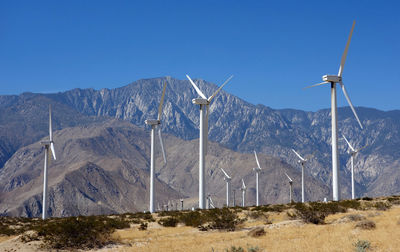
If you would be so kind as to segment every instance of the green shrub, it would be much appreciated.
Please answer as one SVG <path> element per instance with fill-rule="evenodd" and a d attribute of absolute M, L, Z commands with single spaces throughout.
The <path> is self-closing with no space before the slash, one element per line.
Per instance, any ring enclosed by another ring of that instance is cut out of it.
<path fill-rule="evenodd" d="M 358 240 L 355 244 L 354 242 L 355 250 L 355 251 L 360 252 L 364 252 L 371 247 L 370 242 L 366 240 Z"/>
<path fill-rule="evenodd" d="M 368 230 L 375 229 L 376 227 L 376 225 L 374 221 L 370 220 L 365 220 L 358 222 L 355 226 L 356 228 L 365 229 L 363 230 Z"/>
<path fill-rule="evenodd" d="M 143 231 L 147 230 L 148 226 L 148 225 L 149 224 L 145 223 L 142 222 L 139 227 L 139 230 Z"/>
<path fill-rule="evenodd" d="M 168 218 L 163 218 L 158 221 L 159 224 L 165 227 L 176 227 L 179 221 L 177 218 L 173 217 L 166 217 Z"/>
<path fill-rule="evenodd" d="M 190 212 L 184 213 L 180 215 L 179 220 L 187 226 L 197 227 L 205 223 L 204 217 L 203 219 L 199 211 L 192 211 Z"/>
<path fill-rule="evenodd" d="M 87 217 L 72 217 L 56 219 L 51 219 L 41 222 L 33 228 L 37 231 L 39 237 L 42 237 L 44 242 L 50 247 L 54 249 L 89 249 L 102 247 L 110 242 L 110 234 L 117 228 L 125 228 L 129 227 L 129 224 L 116 218 L 110 218 L 103 216 L 91 216 Z"/>
<path fill-rule="evenodd" d="M 240 247 L 233 246 L 232 245 L 230 249 L 227 249 L 224 251 L 229 252 L 243 252 L 245 251 L 242 247 L 238 246 Z"/>
<path fill-rule="evenodd" d="M 388 202 L 375 202 L 373 205 L 373 207 L 377 209 L 378 210 L 385 211 L 391 208 L 391 204 Z"/>

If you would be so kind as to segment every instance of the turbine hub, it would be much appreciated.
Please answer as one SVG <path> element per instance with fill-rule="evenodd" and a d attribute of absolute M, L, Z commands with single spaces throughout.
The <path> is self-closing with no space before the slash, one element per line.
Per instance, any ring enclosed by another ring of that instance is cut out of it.
<path fill-rule="evenodd" d="M 324 75 L 322 78 L 322 80 L 328 82 L 339 83 L 342 79 L 342 77 L 341 76 L 333 75 Z"/>

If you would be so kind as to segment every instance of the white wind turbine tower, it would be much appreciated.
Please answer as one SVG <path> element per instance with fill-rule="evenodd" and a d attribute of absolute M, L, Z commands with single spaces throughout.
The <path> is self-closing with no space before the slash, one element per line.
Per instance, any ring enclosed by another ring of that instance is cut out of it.
<path fill-rule="evenodd" d="M 338 75 L 324 75 L 322 78 L 324 82 L 309 86 L 313 87 L 325 84 L 331 84 L 331 113 L 332 135 L 332 182 L 333 200 L 336 201 L 340 200 L 339 189 L 339 170 L 338 147 L 337 124 L 337 113 L 336 84 L 339 83 L 346 98 L 362 130 L 363 128 L 361 122 L 358 117 L 349 97 L 346 90 L 342 80 L 342 76 L 343 70 L 347 55 L 351 39 L 355 24 L 354 20 L 348 39 L 344 52 L 342 56 L 340 65 Z"/>
<path fill-rule="evenodd" d="M 351 177 L 352 195 L 352 199 L 355 199 L 355 194 L 354 177 L 354 158 L 357 153 L 362 149 L 368 146 L 366 145 L 358 149 L 357 150 L 353 148 L 353 147 L 349 142 L 346 137 L 342 134 L 343 137 L 347 144 L 348 144 L 349 148 L 348 153 L 350 154 L 351 158 Z"/>
<path fill-rule="evenodd" d="M 230 187 L 231 180 L 232 178 L 221 168 L 222 171 L 224 175 L 224 179 L 226 182 L 226 206 L 229 207 L 230 195 L 230 191 L 231 185 Z"/>
<path fill-rule="evenodd" d="M 199 143 L 199 208 L 204 210 L 206 202 L 205 181 L 205 155 L 207 154 L 208 132 L 208 126 L 209 106 L 214 98 L 217 94 L 229 81 L 233 76 L 231 76 L 217 89 L 215 93 L 208 98 L 204 95 L 201 91 L 188 75 L 186 76 L 196 91 L 200 98 L 196 98 L 191 101 L 200 106 L 200 127 L 199 132 L 200 130 Z"/>
<path fill-rule="evenodd" d="M 242 180 L 242 187 L 240 189 L 242 192 L 242 207 L 246 206 L 245 205 L 245 198 L 246 190 L 246 186 L 243 179 Z"/>
<path fill-rule="evenodd" d="M 252 169 L 256 172 L 256 206 L 259 206 L 259 173 L 261 172 L 261 168 L 259 162 L 256 152 L 255 150 L 254 152 L 257 165 L 257 167 Z"/>
<path fill-rule="evenodd" d="M 155 143 L 155 132 L 156 128 L 158 128 L 158 132 L 161 148 L 164 161 L 166 163 L 167 161 L 162 139 L 161 130 L 161 125 L 162 107 L 163 105 L 166 88 L 167 83 L 165 81 L 164 84 L 160 103 L 158 109 L 158 116 L 156 120 L 145 120 L 146 124 L 151 126 L 151 145 L 150 178 L 150 196 L 149 209 L 150 213 L 154 213 L 154 185 L 155 163 L 155 157 L 154 153 Z"/>
<path fill-rule="evenodd" d="M 305 201 L 305 195 L 304 178 L 304 167 L 307 162 L 309 159 L 310 158 L 305 159 L 302 157 L 301 157 L 299 153 L 297 153 L 293 148 L 292 150 L 296 155 L 299 158 L 298 163 L 300 163 L 302 168 L 302 178 L 301 182 L 302 186 L 302 203 L 306 202 Z"/>
<path fill-rule="evenodd" d="M 54 159 L 55 160 L 56 160 L 56 156 L 54 146 L 52 130 L 52 116 L 51 105 L 49 105 L 49 141 L 45 141 L 41 142 L 42 146 L 43 144 L 45 148 L 44 171 L 43 192 L 42 213 L 42 218 L 43 220 L 47 218 L 48 202 L 48 185 L 47 180 L 48 172 L 48 168 L 51 158 L 50 152 L 51 152 Z"/>
<path fill-rule="evenodd" d="M 290 199 L 289 203 L 292 203 L 292 189 L 293 181 L 285 171 L 285 174 L 289 180 L 289 186 L 290 184 L 289 193 L 289 201 Z"/>

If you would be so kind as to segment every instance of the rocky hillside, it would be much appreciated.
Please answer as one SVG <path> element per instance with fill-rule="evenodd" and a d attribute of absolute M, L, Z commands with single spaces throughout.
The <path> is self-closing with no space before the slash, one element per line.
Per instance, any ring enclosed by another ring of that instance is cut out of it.
<path fill-rule="evenodd" d="M 198 136 L 198 107 L 191 103 L 191 99 L 197 96 L 188 81 L 166 77 L 139 80 L 121 88 L 96 90 L 90 89 L 79 89 L 53 94 L 25 94 L 18 96 L 0 96 L 0 125 L 1 129 L 0 156 L 3 165 L 20 147 L 35 142 L 47 134 L 47 104 L 52 102 L 55 113 L 55 128 L 60 129 L 110 117 L 127 120 L 140 127 L 144 127 L 144 120 L 156 116 L 156 111 L 161 93 L 161 88 L 164 81 L 168 82 L 163 118 L 163 131 L 186 140 L 195 140 Z M 297 110 L 277 110 L 261 105 L 253 105 L 225 92 L 221 91 L 210 107 L 209 135 L 211 140 L 235 151 L 246 153 L 256 150 L 261 154 L 265 154 L 279 158 L 298 169 L 295 156 L 290 149 L 294 148 L 304 155 L 316 152 L 315 156 L 307 165 L 307 174 L 327 185 L 331 184 L 330 110 L 322 110 L 315 112 L 308 112 Z M 399 143 L 400 111 L 380 111 L 375 109 L 358 107 L 356 109 L 366 129 L 361 130 L 354 119 L 350 108 L 339 108 L 339 133 L 343 133 L 357 148 L 369 144 L 356 158 L 355 164 L 357 196 L 391 195 L 400 192 L 400 175 L 398 171 L 400 154 Z M 350 197 L 349 157 L 346 153 L 347 147 L 344 141 L 340 140 L 340 153 L 342 194 L 344 198 Z M 202 80 L 195 80 L 206 95 L 210 95 L 216 90 L 217 86 Z M 168 184 L 172 181 L 161 173 L 160 175 Z M 235 79 L 228 85 L 235 85 Z"/>
<path fill-rule="evenodd" d="M 85 127 L 71 127 L 55 132 L 54 138 L 58 160 L 51 162 L 49 170 L 49 182 L 50 216 L 90 215 L 142 211 L 147 209 L 149 194 L 149 133 L 127 122 L 115 120 L 95 124 Z M 37 142 L 18 150 L 0 171 L 0 188 L 2 192 L 0 211 L 1 215 L 40 216 L 41 210 L 44 148 Z M 180 198 L 193 198 L 185 203 L 187 207 L 197 207 L 195 203 L 189 206 L 187 202 L 196 202 L 198 182 L 197 140 L 185 141 L 173 136 L 166 136 L 165 141 L 167 148 L 168 163 L 163 165 L 161 155 L 157 158 L 156 202 L 161 205 L 169 202 L 178 202 Z M 240 186 L 240 179 L 244 178 L 249 188 L 246 204 L 253 205 L 255 201 L 254 176 L 252 168 L 255 164 L 254 155 L 234 152 L 215 143 L 211 143 L 207 163 L 207 190 L 212 196 L 217 206 L 222 206 L 225 201 L 225 184 L 220 168 L 227 170 L 233 176 L 232 187 L 237 190 Z M 299 172 L 276 158 L 260 155 L 260 161 L 264 169 L 260 178 L 261 202 L 265 204 L 273 202 L 288 202 L 288 184 L 283 174 L 284 170 L 295 177 L 295 198 L 300 200 L 300 179 Z M 307 199 L 317 200 L 327 196 L 329 189 L 318 180 L 307 176 Z M 239 193 L 236 198 L 239 203 Z"/>

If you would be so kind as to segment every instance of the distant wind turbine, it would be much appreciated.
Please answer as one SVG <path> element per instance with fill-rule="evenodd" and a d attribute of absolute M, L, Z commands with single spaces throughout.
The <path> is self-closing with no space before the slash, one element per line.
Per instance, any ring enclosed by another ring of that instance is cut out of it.
<path fill-rule="evenodd" d="M 243 179 L 242 180 L 242 186 L 240 190 L 242 191 L 242 207 L 246 206 L 245 205 L 245 198 L 246 190 L 246 186 Z"/>
<path fill-rule="evenodd" d="M 166 163 L 167 161 L 165 152 L 161 133 L 161 125 L 162 107 L 163 105 L 166 88 L 167 83 L 165 81 L 164 84 L 160 103 L 158 109 L 158 116 L 156 120 L 145 120 L 146 124 L 151 126 L 151 149 L 150 176 L 150 196 L 149 209 L 150 213 L 154 213 L 154 185 L 155 163 L 155 156 L 154 152 L 155 144 L 155 132 L 156 128 L 158 128 L 158 132 L 161 148 L 164 161 Z"/>
<path fill-rule="evenodd" d="M 261 171 L 260 163 L 259 162 L 256 151 L 254 151 L 256 161 L 257 165 L 258 166 L 252 169 L 256 172 L 256 206 L 259 206 L 259 174 Z"/>
<path fill-rule="evenodd" d="M 229 207 L 230 197 L 230 189 L 231 185 L 230 187 L 231 179 L 232 179 L 221 167 L 221 171 L 222 171 L 224 175 L 224 179 L 226 182 L 226 206 Z"/>
<path fill-rule="evenodd" d="M 354 20 L 348 39 L 344 52 L 342 56 L 340 65 L 338 75 L 324 75 L 322 78 L 324 82 L 307 87 L 308 88 L 317 86 L 325 84 L 331 84 L 331 113 L 332 135 L 332 183 L 333 201 L 337 201 L 340 200 L 339 179 L 339 170 L 338 147 L 337 124 L 337 108 L 336 87 L 336 83 L 339 83 L 341 87 L 345 97 L 351 108 L 357 121 L 362 129 L 364 129 L 353 106 L 343 83 L 342 79 L 342 75 L 350 43 L 355 25 L 355 21 Z"/>
<path fill-rule="evenodd" d="M 287 177 L 288 178 L 290 187 L 289 188 L 289 203 L 292 203 L 293 202 L 292 197 L 292 187 L 293 181 L 285 171 L 285 174 Z"/>
<path fill-rule="evenodd" d="M 54 160 L 56 160 L 56 156 L 55 151 L 53 138 L 52 127 L 52 116 L 51 105 L 49 105 L 49 141 L 44 141 L 40 143 L 45 146 L 45 150 L 44 167 L 44 171 L 43 192 L 42 213 L 42 218 L 43 220 L 47 218 L 48 204 L 48 185 L 47 181 L 48 173 L 48 168 L 51 158 L 50 151 L 52 155 Z"/>
<path fill-rule="evenodd" d="M 218 88 L 214 94 L 207 98 L 202 92 L 188 75 L 186 76 L 196 91 L 200 98 L 196 98 L 191 101 L 200 106 L 200 127 L 199 132 L 200 130 L 199 143 L 199 208 L 204 209 L 206 201 L 205 182 L 205 155 L 207 154 L 208 136 L 208 124 L 209 110 L 209 106 L 214 98 L 218 93 L 229 81 L 233 76 L 231 76 Z"/>
<path fill-rule="evenodd" d="M 292 150 L 296 155 L 299 158 L 298 163 L 302 164 L 301 165 L 302 173 L 302 178 L 301 182 L 302 186 L 302 203 L 306 202 L 305 201 L 305 194 L 304 177 L 304 167 L 307 162 L 312 155 L 310 155 L 308 156 L 310 157 L 305 159 L 293 149 Z"/>
<path fill-rule="evenodd" d="M 369 145 L 365 145 L 365 146 L 358 149 L 357 150 L 353 148 L 353 147 L 349 142 L 346 137 L 342 134 L 343 137 L 347 144 L 348 144 L 349 148 L 348 153 L 350 154 L 351 158 L 351 177 L 352 195 L 352 199 L 355 199 L 355 194 L 354 177 L 354 158 L 358 152 L 362 149 L 363 149 Z"/>

